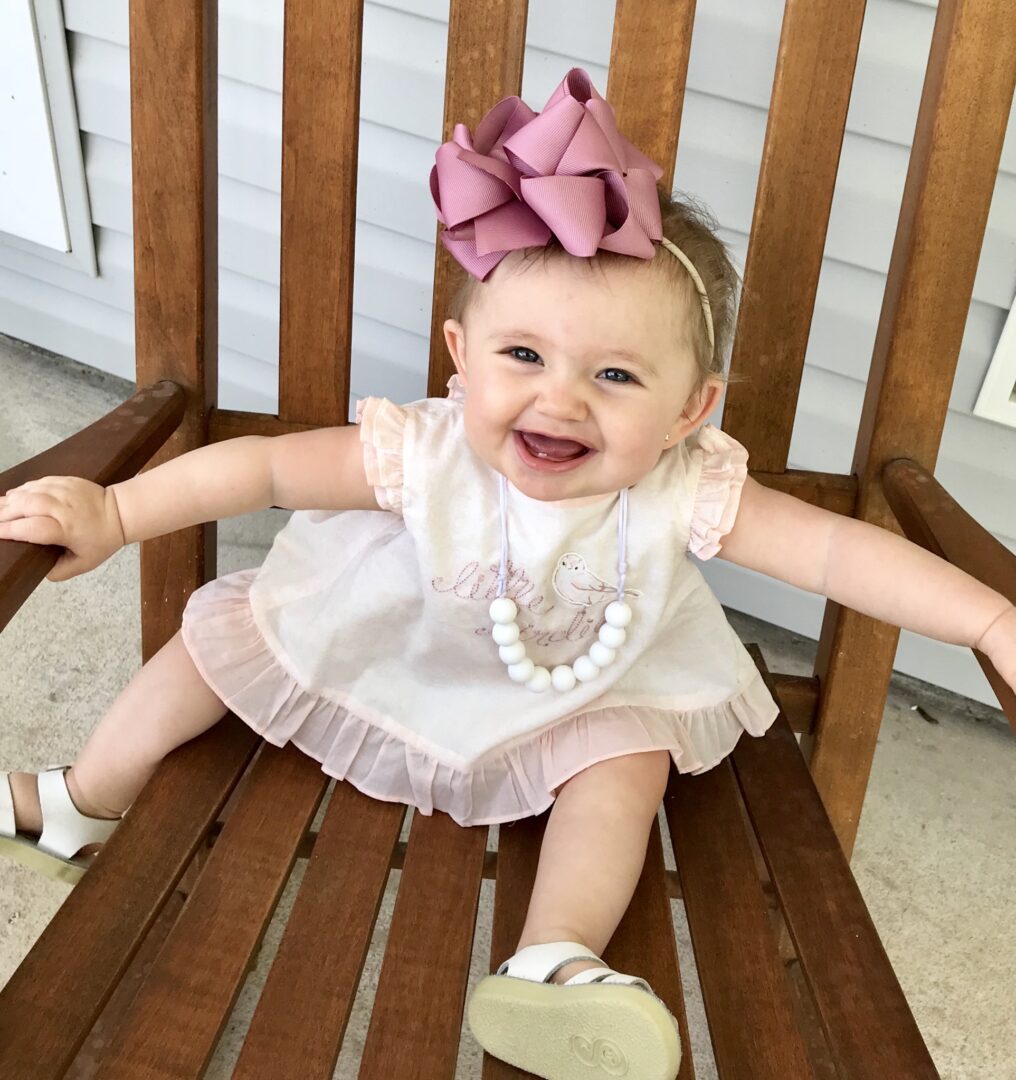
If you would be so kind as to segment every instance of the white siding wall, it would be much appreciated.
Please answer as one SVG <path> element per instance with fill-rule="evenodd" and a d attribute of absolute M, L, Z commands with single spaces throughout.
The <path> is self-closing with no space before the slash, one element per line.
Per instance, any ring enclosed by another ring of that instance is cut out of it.
<path fill-rule="evenodd" d="M 441 131 L 448 0 L 394 0 L 365 7 L 352 390 L 407 401 L 424 395 L 435 221 L 426 181 Z M 911 0 L 869 0 L 791 454 L 790 467 L 846 472 L 849 468 L 935 14 L 933 4 Z M 133 379 L 129 68 L 126 0 L 63 0 L 101 274 L 96 280 L 0 244 L 0 331 Z M 282 34 L 282 0 L 220 0 L 220 402 L 223 407 L 274 411 L 276 403 Z M 783 7 L 782 0 L 700 0 L 675 184 L 701 197 L 714 211 L 743 266 Z M 972 407 L 1016 289 L 1016 140 L 1010 123 L 936 475 L 980 521 L 1016 552 L 1016 430 L 972 416 Z M 605 89 L 614 0 L 532 0 L 523 97 L 538 109 L 570 65 L 579 64 Z M 722 602 L 817 638 L 822 604 L 818 597 L 715 560 L 703 567 Z M 994 699 L 968 651 L 903 633 L 897 668 L 987 702 Z"/>

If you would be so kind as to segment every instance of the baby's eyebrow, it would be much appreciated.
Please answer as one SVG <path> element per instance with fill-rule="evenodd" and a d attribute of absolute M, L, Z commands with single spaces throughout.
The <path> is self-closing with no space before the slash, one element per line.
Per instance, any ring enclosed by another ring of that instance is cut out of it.
<path fill-rule="evenodd" d="M 622 362 L 638 368 L 649 375 L 656 376 L 657 372 L 651 364 L 639 354 L 631 350 L 619 347 L 594 350 L 593 353 L 600 362 L 604 359 Z M 544 339 L 537 333 L 527 328 L 518 328 L 499 331 L 492 335 L 492 339 L 500 344 L 506 344 L 520 340 L 526 340 L 538 345 L 545 344 Z"/>

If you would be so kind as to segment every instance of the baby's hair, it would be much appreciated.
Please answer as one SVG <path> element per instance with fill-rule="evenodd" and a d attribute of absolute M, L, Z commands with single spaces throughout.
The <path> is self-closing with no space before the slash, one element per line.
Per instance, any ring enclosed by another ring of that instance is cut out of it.
<path fill-rule="evenodd" d="M 725 360 L 735 325 L 739 278 L 726 246 L 717 235 L 718 223 L 702 204 L 684 193 L 670 195 L 657 186 L 664 236 L 681 249 L 693 264 L 701 277 L 709 299 L 715 335 L 715 347 L 711 352 L 701 302 L 692 278 L 682 263 L 662 246 L 658 246 L 652 264 L 679 288 L 686 299 L 693 352 L 699 371 L 699 387 L 708 376 L 727 384 L 732 379 L 725 371 Z M 461 323 L 481 283 L 468 273 L 452 299 L 450 316 Z M 608 265 L 648 264 L 634 257 L 601 250 L 583 261 L 601 269 Z M 553 235 L 547 245 L 525 249 L 522 264 L 558 256 L 566 251 Z"/>

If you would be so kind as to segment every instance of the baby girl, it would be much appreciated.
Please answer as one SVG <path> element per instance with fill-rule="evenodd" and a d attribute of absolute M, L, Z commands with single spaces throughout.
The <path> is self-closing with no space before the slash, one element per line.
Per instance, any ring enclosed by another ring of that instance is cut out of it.
<path fill-rule="evenodd" d="M 212 580 L 190 596 L 180 631 L 139 671 L 97 726 L 72 767 L 0 777 L 0 851 L 44 868 L 85 867 L 164 757 L 232 711 L 275 745 L 293 744 L 371 797 L 447 813 L 463 826 L 511 822 L 551 808 L 526 921 L 516 953 L 479 984 L 469 1002 L 468 1023 L 486 1051 L 545 1078 L 587 1077 L 590 1063 L 646 1080 L 672 1080 L 681 1061 L 676 1022 L 645 980 L 607 968 L 600 957 L 631 900 L 671 767 L 700 774 L 730 754 L 742 732 L 763 736 L 778 708 L 692 559 L 719 556 L 910 630 L 981 650 L 1016 689 L 1016 608 L 1003 596 L 891 532 L 823 510 L 757 483 L 747 474 L 747 450 L 707 420 L 721 396 L 738 279 L 710 222 L 657 187 L 662 170 L 617 132 L 612 109 L 576 68 L 537 115 L 514 96 L 495 105 L 472 134 L 461 124 L 439 150 L 430 183 L 447 247 L 468 273 L 443 330 L 456 371 L 449 397 L 400 405 L 374 397 L 361 403 L 357 424 L 271 438 L 250 436 L 204 447 L 107 489 L 70 476 L 26 482 L 0 499 L 0 538 L 65 547 L 49 579 L 60 582 L 97 566 L 122 546 L 203 522 L 275 506 L 295 510 L 262 566 Z"/>

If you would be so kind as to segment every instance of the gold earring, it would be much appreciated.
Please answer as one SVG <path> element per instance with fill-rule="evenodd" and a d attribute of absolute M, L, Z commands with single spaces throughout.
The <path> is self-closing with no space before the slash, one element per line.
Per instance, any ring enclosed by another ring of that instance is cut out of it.
<path fill-rule="evenodd" d="M 665 437 L 665 441 L 669 441 L 670 437 L 670 436 L 668 433 Z"/>

